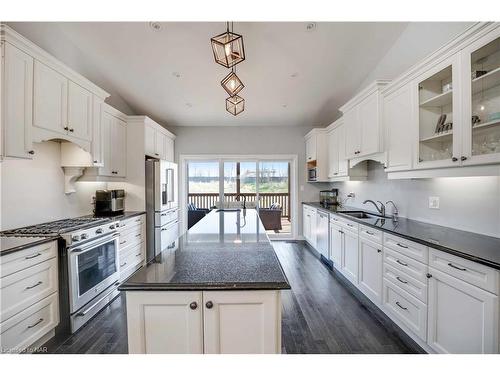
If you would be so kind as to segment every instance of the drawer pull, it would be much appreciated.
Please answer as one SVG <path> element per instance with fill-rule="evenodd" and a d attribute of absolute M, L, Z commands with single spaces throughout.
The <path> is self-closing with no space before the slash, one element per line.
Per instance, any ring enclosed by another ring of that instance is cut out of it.
<path fill-rule="evenodd" d="M 452 264 L 453 263 L 448 263 L 448 267 L 449 266 L 455 269 L 462 271 L 467 271 L 467 269 L 465 268 L 461 268 Z"/>
<path fill-rule="evenodd" d="M 401 265 L 404 266 L 408 266 L 408 264 L 403 262 L 398 259 L 397 258 L 396 262 Z"/>
<path fill-rule="evenodd" d="M 408 282 L 402 279 L 398 276 L 395 278 L 400 282 L 404 284 L 407 284 Z"/>
<path fill-rule="evenodd" d="M 383 251 L 381 249 L 377 249 L 377 253 L 381 253 Z"/>
<path fill-rule="evenodd" d="M 408 310 L 408 308 L 404 307 L 397 301 L 396 300 L 396 305 L 402 309 L 404 310 Z"/>
<path fill-rule="evenodd" d="M 26 287 L 25 290 L 33 289 L 34 288 L 44 283 L 41 281 L 40 281 L 35 284 L 31 286 Z"/>
<path fill-rule="evenodd" d="M 123 242 L 120 242 L 120 245 L 122 245 L 126 243 L 128 241 L 124 240 Z"/>
<path fill-rule="evenodd" d="M 140 217 L 139 219 L 135 220 L 135 222 L 141 222 L 141 221 Z"/>
<path fill-rule="evenodd" d="M 142 253 L 138 253 L 137 255 L 136 253 L 136 257 L 141 256 Z"/>
<path fill-rule="evenodd" d="M 350 227 L 354 227 L 354 225 L 349 223 L 345 223 Z"/>
<path fill-rule="evenodd" d="M 161 214 L 159 215 L 161 216 L 167 216 L 167 214 L 165 213 Z"/>
<path fill-rule="evenodd" d="M 128 263 L 126 262 L 122 264 L 120 264 L 120 267 L 123 267 Z"/>
<path fill-rule="evenodd" d="M 366 233 L 370 235 L 374 235 L 374 233 L 370 231 L 365 231 Z"/>
<path fill-rule="evenodd" d="M 141 233 L 138 234 L 137 233 L 135 237 L 140 237 L 141 235 Z"/>
<path fill-rule="evenodd" d="M 407 249 L 409 247 L 398 242 L 397 244 L 399 247 Z"/>
<path fill-rule="evenodd" d="M 36 326 L 42 322 L 43 322 L 44 319 L 42 318 L 40 318 L 37 322 L 31 325 L 28 325 L 27 327 L 28 329 L 32 328 Z"/>
<path fill-rule="evenodd" d="M 344 234 L 344 232 L 340 230 L 338 230 L 339 233 Z"/>
<path fill-rule="evenodd" d="M 41 253 L 37 253 L 37 254 L 29 256 L 26 256 L 25 259 L 27 260 L 35 258 L 42 255 Z"/>

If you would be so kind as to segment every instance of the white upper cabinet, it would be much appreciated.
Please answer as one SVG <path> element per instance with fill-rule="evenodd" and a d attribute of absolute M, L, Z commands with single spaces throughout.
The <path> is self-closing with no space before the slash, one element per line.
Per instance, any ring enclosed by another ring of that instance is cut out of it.
<path fill-rule="evenodd" d="M 174 162 L 174 139 L 168 136 L 166 136 L 165 139 L 165 159 L 170 162 Z"/>
<path fill-rule="evenodd" d="M 69 80 L 68 89 L 68 128 L 72 136 L 80 138 L 84 140 L 90 141 L 92 136 L 93 115 L 92 111 L 93 101 L 93 95 L 87 90 Z"/>
<path fill-rule="evenodd" d="M 126 122 L 116 117 L 113 122 L 112 135 L 112 146 L 111 144 L 112 156 L 111 161 L 113 170 L 116 177 L 126 177 L 126 149 L 127 141 Z"/>
<path fill-rule="evenodd" d="M 385 145 L 387 154 L 387 171 L 411 169 L 412 165 L 413 129 L 413 118 L 414 120 L 413 110 L 412 85 L 408 83 L 394 91 L 383 95 L 383 123 L 385 127 L 386 135 Z"/>
<path fill-rule="evenodd" d="M 382 126 L 381 113 L 381 99 L 380 90 L 390 82 L 383 80 L 377 80 L 358 94 L 342 107 L 340 109 L 343 114 L 344 123 L 346 135 L 346 155 L 348 159 L 363 157 L 383 152 L 383 144 L 384 134 Z"/>
<path fill-rule="evenodd" d="M 155 154 L 158 158 L 163 159 L 165 159 L 165 148 L 166 144 L 165 140 L 166 136 L 161 132 L 157 130 L 155 137 Z"/>
<path fill-rule="evenodd" d="M 69 129 L 67 119 L 68 79 L 61 74 L 49 67 L 39 61 L 35 61 L 34 66 L 34 74 L 33 125 L 37 127 L 61 134 L 66 134 Z"/>
<path fill-rule="evenodd" d="M 156 129 L 153 124 L 146 123 L 145 128 L 145 154 L 149 156 L 155 157 L 156 151 Z"/>
<path fill-rule="evenodd" d="M 474 42 L 461 52 L 461 63 L 463 75 L 463 110 L 462 149 L 460 156 L 463 165 L 500 163 L 500 28 L 497 29 Z"/>
<path fill-rule="evenodd" d="M 339 135 L 338 137 L 339 129 L 335 128 L 328 132 L 327 136 L 328 144 L 328 178 L 331 179 L 339 175 Z"/>
<path fill-rule="evenodd" d="M 345 150 L 347 159 L 357 157 L 360 152 L 361 148 L 361 131 L 359 119 L 359 112 L 358 107 L 354 107 L 343 114 L 344 123 L 345 129 Z"/>
<path fill-rule="evenodd" d="M 316 137 L 311 136 L 309 137 L 306 136 L 306 162 L 309 162 L 316 161 L 317 156 L 316 155 L 317 142 Z"/>
<path fill-rule="evenodd" d="M 162 126 L 146 116 L 128 116 L 128 125 L 132 126 L 134 137 L 144 137 L 144 148 L 140 150 L 146 155 L 150 157 L 174 162 L 174 145 L 175 135 Z"/>
<path fill-rule="evenodd" d="M 418 110 L 417 115 L 417 137 L 415 147 L 415 168 L 431 168 L 459 166 L 460 144 L 460 130 L 461 112 L 458 56 L 453 56 L 436 65 L 415 80 L 413 90 L 417 93 L 416 97 Z"/>
<path fill-rule="evenodd" d="M 2 73 L 1 91 L 3 96 L 2 111 L 2 125 L 3 133 L 0 138 L 3 143 L 0 147 L 0 154 L 2 157 L 25 158 L 31 158 L 33 153 L 31 136 L 32 120 L 33 70 L 33 58 L 10 44 L 11 43 L 2 43 Z"/>
<path fill-rule="evenodd" d="M 103 166 L 98 169 L 98 174 L 102 176 L 117 177 L 126 177 L 126 165 L 127 131 L 126 116 L 115 109 L 106 104 L 102 104 L 101 123 L 102 160 Z"/>

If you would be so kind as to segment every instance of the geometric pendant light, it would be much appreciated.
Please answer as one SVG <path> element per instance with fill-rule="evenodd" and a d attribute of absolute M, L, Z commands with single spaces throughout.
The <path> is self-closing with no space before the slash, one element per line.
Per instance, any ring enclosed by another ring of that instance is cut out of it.
<path fill-rule="evenodd" d="M 232 71 L 221 81 L 221 85 L 230 96 L 233 96 L 239 93 L 244 87 L 243 83 L 241 81 L 234 71 Z"/>
<path fill-rule="evenodd" d="M 227 22 L 227 31 L 212 38 L 211 41 L 214 58 L 217 63 L 227 68 L 230 68 L 245 60 L 245 55 L 242 35 L 237 34 L 229 31 L 229 22 Z"/>
<path fill-rule="evenodd" d="M 226 110 L 230 113 L 235 116 L 244 111 L 245 106 L 245 102 L 243 98 L 237 95 L 235 95 L 226 99 Z"/>

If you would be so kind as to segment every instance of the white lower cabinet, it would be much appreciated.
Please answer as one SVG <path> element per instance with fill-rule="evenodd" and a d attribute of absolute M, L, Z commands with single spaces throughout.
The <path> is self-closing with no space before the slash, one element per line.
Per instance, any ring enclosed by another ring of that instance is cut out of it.
<path fill-rule="evenodd" d="M 246 354 L 281 353 L 281 307 L 279 291 L 126 291 L 128 338 L 129 353 L 160 353 L 164 354 L 185 353 L 197 354 L 206 353 L 215 353 L 226 354 L 233 353 Z"/>
<path fill-rule="evenodd" d="M 498 353 L 498 345 L 499 317 L 498 313 L 499 305 L 497 296 L 456 278 L 439 271 L 431 267 L 429 271 L 429 293 L 428 316 L 429 323 L 428 334 L 428 346 L 440 353 Z"/>
<path fill-rule="evenodd" d="M 343 242 L 342 229 L 340 226 L 330 223 L 330 258 L 333 262 L 334 268 L 340 269 L 342 260 L 342 248 Z"/>
<path fill-rule="evenodd" d="M 358 286 L 358 264 L 359 260 L 358 255 L 358 237 L 357 233 L 347 230 L 343 230 L 342 233 L 343 237 L 342 256 L 342 261 L 340 270 L 342 274 L 354 284 Z"/>
<path fill-rule="evenodd" d="M 204 339 L 204 353 L 209 354 L 273 354 L 281 352 L 281 313 L 280 292 L 276 291 L 208 291 L 203 293 Z"/>
<path fill-rule="evenodd" d="M 382 301 L 382 263 L 383 259 L 382 252 L 382 245 L 370 240 L 364 238 L 360 236 L 359 239 L 359 289 L 373 302 L 378 305 L 380 305 Z"/>
<path fill-rule="evenodd" d="M 316 248 L 317 243 L 316 242 L 317 237 L 316 228 L 316 209 L 307 206 L 303 206 L 303 235 L 306 240 L 312 247 Z"/>

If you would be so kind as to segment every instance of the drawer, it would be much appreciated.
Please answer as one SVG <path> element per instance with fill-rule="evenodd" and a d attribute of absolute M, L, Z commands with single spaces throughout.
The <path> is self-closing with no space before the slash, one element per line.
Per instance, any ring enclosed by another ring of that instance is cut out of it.
<path fill-rule="evenodd" d="M 40 301 L 7 320 L 1 323 L 1 344 L 2 350 L 17 352 L 25 348 L 34 343 L 58 325 L 59 321 L 59 309 L 57 292 Z"/>
<path fill-rule="evenodd" d="M 143 242 L 145 239 L 145 235 L 144 231 L 141 230 L 135 231 L 136 230 L 128 232 L 124 235 L 120 234 L 119 239 L 119 247 L 120 245 L 119 251 L 121 252 L 127 249 L 131 246 L 137 245 L 139 243 Z"/>
<path fill-rule="evenodd" d="M 396 322 L 401 324 L 413 332 L 424 341 L 426 341 L 427 319 L 427 305 L 422 302 L 394 284 L 384 278 L 383 283 L 384 287 L 383 298 L 384 303 L 383 304 L 384 308 L 387 312 Z"/>
<path fill-rule="evenodd" d="M 1 310 L 0 315 L 0 322 L 9 318 L 35 303 L 50 295 L 58 290 L 58 270 L 57 257 L 46 261 L 7 276 L 0 279 Z"/>
<path fill-rule="evenodd" d="M 40 263 L 57 256 L 57 241 L 53 241 L 35 246 L 9 254 L 0 257 L 1 276 L 3 277 Z"/>
<path fill-rule="evenodd" d="M 409 293 L 413 296 L 417 298 L 424 303 L 427 304 L 427 295 L 428 289 L 427 284 L 408 276 L 408 275 L 384 262 L 383 268 L 383 272 L 384 278 L 398 286 L 402 289 Z"/>
<path fill-rule="evenodd" d="M 392 250 L 388 248 L 384 248 L 384 263 L 388 264 L 395 268 L 399 270 L 404 274 L 409 276 L 423 283 L 426 283 L 428 268 L 428 266 L 411 258 L 406 256 L 401 253 Z"/>
<path fill-rule="evenodd" d="M 495 294 L 498 295 L 499 291 L 499 272 L 492 268 L 445 252 L 430 248 L 429 251 L 429 265 L 436 269 L 440 270 L 459 279 Z"/>
<path fill-rule="evenodd" d="M 343 228 L 351 231 L 358 232 L 359 226 L 359 224 L 351 220 L 338 216 L 339 215 L 330 214 L 330 220 L 336 224 L 340 225 Z"/>
<path fill-rule="evenodd" d="M 155 221 L 160 223 L 160 226 L 163 226 L 167 224 L 175 221 L 178 220 L 178 209 L 173 209 L 175 210 L 170 210 L 159 213 L 155 213 Z"/>
<path fill-rule="evenodd" d="M 382 244 L 382 231 L 374 229 L 370 227 L 359 224 L 359 235 L 365 238 L 377 243 Z"/>
<path fill-rule="evenodd" d="M 139 263 L 143 261 L 145 257 L 145 243 L 143 242 L 137 245 L 129 247 L 130 248 L 119 255 L 119 268 L 120 272 L 130 266 Z"/>
<path fill-rule="evenodd" d="M 132 227 L 146 223 L 145 222 L 145 215 L 139 215 L 141 216 L 137 216 L 124 220 L 120 221 L 119 228 L 119 232 L 121 232 Z"/>
<path fill-rule="evenodd" d="M 428 249 L 426 246 L 404 239 L 403 238 L 385 233 L 384 236 L 384 246 L 401 253 L 407 256 L 425 264 L 428 264 Z"/>

